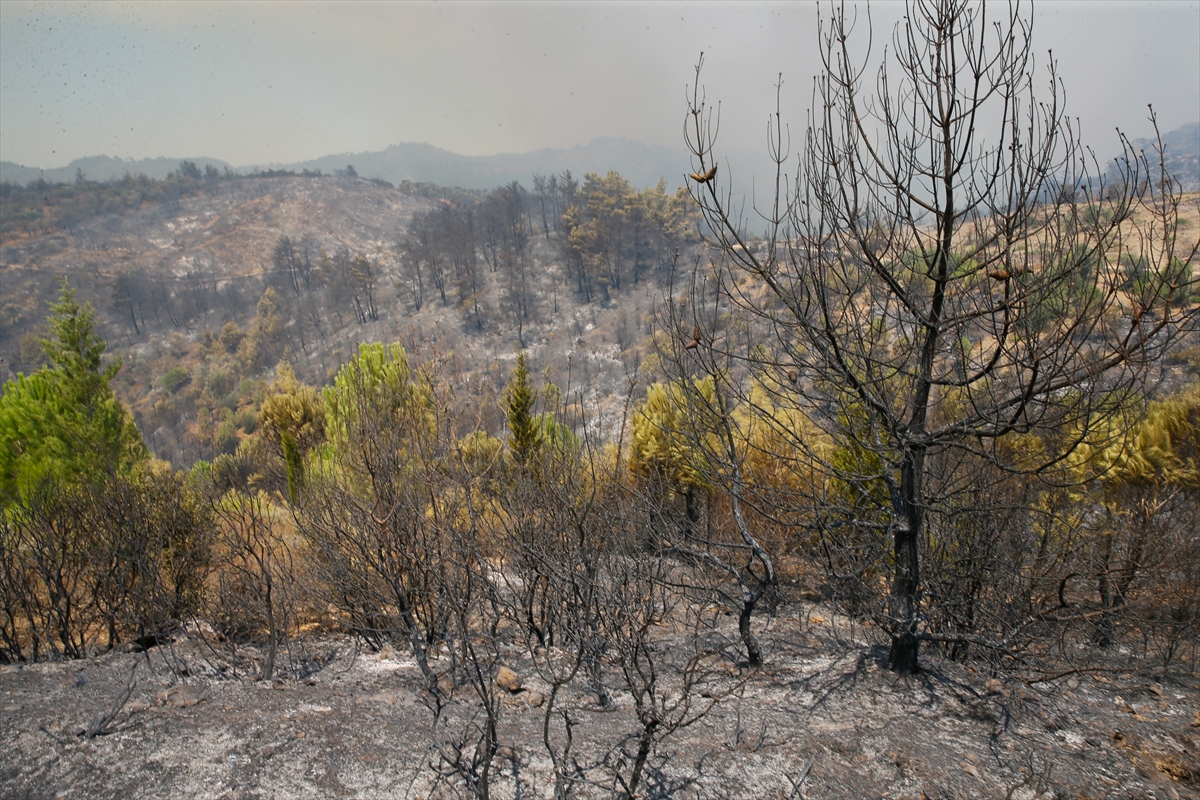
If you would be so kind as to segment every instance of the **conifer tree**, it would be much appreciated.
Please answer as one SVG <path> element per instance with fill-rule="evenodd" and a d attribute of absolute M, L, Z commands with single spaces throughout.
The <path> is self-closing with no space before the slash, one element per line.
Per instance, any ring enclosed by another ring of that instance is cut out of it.
<path fill-rule="evenodd" d="M 91 482 L 108 473 L 126 473 L 146 457 L 146 450 L 137 427 L 108 385 L 122 365 L 118 357 L 105 367 L 101 361 L 107 343 L 94 332 L 94 310 L 90 303 L 79 305 L 74 292 L 64 279 L 59 300 L 52 305 L 47 324 L 48 335 L 41 342 L 49 363 L 28 377 L 21 375 L 6 384 L 0 400 L 0 501 L 9 502 L 47 480 Z"/>
<path fill-rule="evenodd" d="M 539 420 L 533 413 L 538 394 L 529 381 L 525 355 L 522 353 L 517 355 L 517 363 L 505 394 L 505 408 L 510 434 L 508 445 L 513 460 L 524 468 L 540 449 L 542 442 L 542 427 Z"/>
<path fill-rule="evenodd" d="M 277 366 L 277 379 L 262 404 L 259 419 L 264 435 L 282 456 L 288 483 L 289 499 L 295 502 L 304 479 L 304 462 L 309 451 L 325 440 L 325 408 L 318 390 L 298 382 L 290 364 L 284 361 Z"/>

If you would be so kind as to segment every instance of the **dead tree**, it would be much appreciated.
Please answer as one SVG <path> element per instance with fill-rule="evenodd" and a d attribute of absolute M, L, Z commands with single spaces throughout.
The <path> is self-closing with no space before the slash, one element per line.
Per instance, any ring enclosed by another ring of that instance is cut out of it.
<path fill-rule="evenodd" d="M 708 240 L 717 257 L 697 271 L 692 305 L 671 311 L 676 341 L 664 360 L 678 377 L 713 376 L 718 389 L 769 432 L 770 456 L 794 473 L 781 492 L 757 508 L 854 555 L 855 569 L 890 569 L 890 590 L 874 615 L 891 639 L 889 666 L 900 673 L 916 672 L 921 642 L 974 641 L 972 635 L 931 629 L 922 570 L 933 520 L 971 485 L 973 459 L 993 465 L 1004 474 L 1043 474 L 1140 397 L 1159 358 L 1197 320 L 1197 309 L 1183 303 L 1197 250 L 1178 245 L 1179 186 L 1122 137 L 1115 178 L 1093 159 L 1065 112 L 1063 91 L 1053 59 L 1038 76 L 1033 59 L 1031 20 L 1018 5 L 988 6 L 956 0 L 913 0 L 882 58 L 873 60 L 869 16 L 863 33 L 853 12 L 836 4 L 821 25 L 822 72 L 816 79 L 812 112 L 793 163 L 778 110 L 769 132 L 777 168 L 774 196 L 759 210 L 766 234 L 758 240 L 737 215 L 725 172 L 714 173 L 719 116 L 697 86 L 690 101 L 687 139 L 697 167 L 692 192 L 706 219 Z M 1138 281 L 1129 283 L 1120 262 L 1131 257 L 1142 267 Z M 753 487 L 743 485 L 745 503 L 754 503 Z"/>

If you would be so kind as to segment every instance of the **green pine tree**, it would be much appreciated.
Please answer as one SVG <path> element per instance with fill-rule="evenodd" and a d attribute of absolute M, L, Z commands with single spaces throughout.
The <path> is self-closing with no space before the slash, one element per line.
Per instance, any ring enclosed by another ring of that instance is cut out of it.
<path fill-rule="evenodd" d="M 125 474 L 148 456 L 139 431 L 108 385 L 120 368 L 120 359 L 115 359 L 105 368 L 101 359 L 107 344 L 95 332 L 92 304 L 79 305 L 72 290 L 64 279 L 59 300 L 53 304 L 47 322 L 47 335 L 41 342 L 49 363 L 32 375 L 7 382 L 0 400 L 0 502 L 8 503 L 46 481 L 91 482 L 108 473 Z"/>
<path fill-rule="evenodd" d="M 505 408 L 510 434 L 508 444 L 511 456 L 517 465 L 524 467 L 536 456 L 542 444 L 542 424 L 533 412 L 538 393 L 530 383 L 524 353 L 517 355 L 517 363 L 505 394 Z"/>

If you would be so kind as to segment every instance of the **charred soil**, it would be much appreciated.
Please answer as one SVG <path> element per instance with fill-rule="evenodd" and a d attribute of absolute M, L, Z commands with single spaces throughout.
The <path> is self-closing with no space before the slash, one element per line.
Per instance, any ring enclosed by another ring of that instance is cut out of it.
<path fill-rule="evenodd" d="M 794 603 L 763 625 L 768 665 L 752 672 L 730 652 L 716 657 L 735 687 L 705 715 L 660 743 L 648 764 L 643 797 L 867 798 L 1183 798 L 1200 796 L 1200 686 L 1193 675 L 1156 680 L 1135 673 L 1085 672 L 1018 678 L 928 656 L 918 677 L 898 677 L 885 669 L 886 649 L 821 606 Z M 255 681 L 262 657 L 254 647 L 217 643 L 195 628 L 145 652 L 111 652 L 81 661 L 0 667 L 0 729 L 8 754 L 0 770 L 0 794 L 6 797 L 425 798 L 466 795 L 455 776 L 438 775 L 439 752 L 472 717 L 471 686 L 449 687 L 439 714 L 412 659 L 390 648 L 371 653 L 341 634 L 294 640 L 281 679 Z M 550 797 L 554 784 L 550 759 L 542 744 L 545 691 L 527 660 L 514 650 L 505 659 L 521 685 L 516 692 L 507 673 L 491 792 L 494 797 Z M 616 779 L 632 754 L 638 728 L 631 704 L 616 694 L 608 710 L 584 694 L 560 697 L 553 717 L 566 710 L 573 724 L 574 797 L 618 796 Z"/>

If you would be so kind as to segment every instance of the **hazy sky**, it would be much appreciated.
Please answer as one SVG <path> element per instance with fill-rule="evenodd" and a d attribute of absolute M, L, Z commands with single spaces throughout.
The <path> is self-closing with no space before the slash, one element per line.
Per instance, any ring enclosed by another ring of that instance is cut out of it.
<path fill-rule="evenodd" d="M 315 3 L 28 2 L 4 0 L 0 4 L 0 158 L 33 167 L 59 167 L 80 156 L 105 154 L 127 158 L 209 156 L 240 165 L 298 161 L 334 153 L 379 150 L 397 142 L 422 141 L 469 156 L 572 146 L 599 136 L 615 136 L 681 148 L 686 91 L 698 53 L 704 50 L 707 96 L 722 103 L 721 146 L 760 151 L 778 72 L 784 75 L 783 110 L 795 133 L 802 129 L 817 59 L 817 4 L 685 3 Z M 1085 140 L 1107 155 L 1118 126 L 1135 136 L 1147 135 L 1146 103 L 1154 103 L 1164 132 L 1200 117 L 1200 2 L 1090 2 L 1057 0 L 1036 6 L 1034 40 L 1042 80 L 1047 48 L 1059 59 L 1070 114 L 1081 118 Z M 904 6 L 886 2 L 870 6 L 878 30 L 900 19 Z"/>

